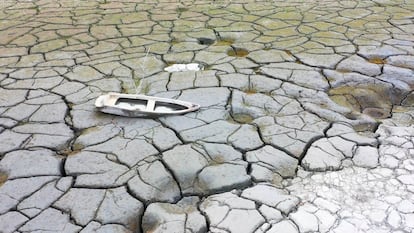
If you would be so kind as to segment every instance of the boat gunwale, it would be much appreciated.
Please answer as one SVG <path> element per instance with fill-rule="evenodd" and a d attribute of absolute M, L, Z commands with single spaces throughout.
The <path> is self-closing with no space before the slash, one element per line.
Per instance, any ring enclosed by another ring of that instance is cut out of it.
<path fill-rule="evenodd" d="M 200 105 L 185 101 L 165 98 L 161 97 L 148 96 L 140 94 L 131 94 L 115 93 L 111 92 L 107 94 L 102 95 L 97 98 L 95 102 L 95 106 L 103 112 L 111 114 L 126 116 L 139 116 L 152 115 L 150 116 L 159 115 L 178 115 L 198 110 L 200 107 Z M 147 101 L 145 107 L 147 108 L 149 101 L 153 101 L 154 110 L 130 109 L 122 107 L 116 105 L 117 101 L 122 98 L 126 99 L 145 100 Z M 156 111 L 155 106 L 157 102 L 162 103 L 173 104 L 185 107 L 186 108 L 181 110 L 167 111 Z M 108 103 L 111 97 L 115 97 L 114 100 Z M 122 114 L 119 112 L 126 113 L 128 114 Z"/>

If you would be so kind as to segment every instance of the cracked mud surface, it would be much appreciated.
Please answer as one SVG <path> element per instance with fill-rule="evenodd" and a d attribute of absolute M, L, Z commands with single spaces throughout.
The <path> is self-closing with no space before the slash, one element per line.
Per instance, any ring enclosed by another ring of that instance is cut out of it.
<path fill-rule="evenodd" d="M 0 232 L 233 232 L 237 233 L 362 232 L 414 232 L 414 32 L 413 1 L 279 1 L 268 2 L 186 1 L 156 1 L 150 2 L 53 0 L 7 1 L 0 2 Z M 97 112 L 94 107 L 95 97 L 108 92 L 138 93 L 190 101 L 202 105 L 199 111 L 185 115 L 151 119 L 118 117 Z M 198 64 L 199 71 L 187 71 L 183 68 L 163 69 L 179 64 Z"/>

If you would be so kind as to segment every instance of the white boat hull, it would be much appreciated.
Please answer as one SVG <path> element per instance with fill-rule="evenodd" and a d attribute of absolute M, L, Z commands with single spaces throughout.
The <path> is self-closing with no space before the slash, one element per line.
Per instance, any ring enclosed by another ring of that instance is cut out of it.
<path fill-rule="evenodd" d="M 148 96 L 144 95 L 125 94 L 117 93 L 108 93 L 108 94 L 99 96 L 95 101 L 95 105 L 98 110 L 105 113 L 123 116 L 132 117 L 153 117 L 169 115 L 179 115 L 198 110 L 200 107 L 200 105 L 184 101 L 172 99 Z"/>

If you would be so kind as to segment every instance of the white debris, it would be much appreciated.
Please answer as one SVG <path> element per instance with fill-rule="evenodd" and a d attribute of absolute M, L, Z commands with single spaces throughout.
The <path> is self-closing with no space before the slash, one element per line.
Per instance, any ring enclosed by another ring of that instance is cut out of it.
<path fill-rule="evenodd" d="M 203 68 L 200 64 L 194 63 L 190 63 L 188 64 L 174 64 L 165 68 L 164 67 L 164 71 L 171 72 L 176 72 L 193 71 L 198 71 L 203 70 Z"/>

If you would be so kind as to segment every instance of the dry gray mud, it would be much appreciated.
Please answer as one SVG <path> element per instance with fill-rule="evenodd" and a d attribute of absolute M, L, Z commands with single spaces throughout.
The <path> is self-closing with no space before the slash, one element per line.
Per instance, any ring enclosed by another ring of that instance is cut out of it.
<path fill-rule="evenodd" d="M 68 232 L 263 233 L 345 232 L 414 233 L 414 1 L 349 1 L 137 1 L 106 1 L 50 0 L 14 1 L 0 1 L 0 232 Z M 190 101 L 202 105 L 199 111 L 180 116 L 153 118 L 128 118 L 99 113 L 94 106 L 95 98 L 108 92 L 137 93 Z"/>

